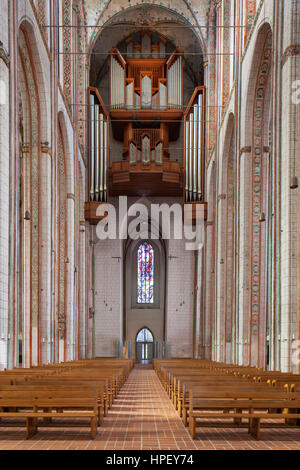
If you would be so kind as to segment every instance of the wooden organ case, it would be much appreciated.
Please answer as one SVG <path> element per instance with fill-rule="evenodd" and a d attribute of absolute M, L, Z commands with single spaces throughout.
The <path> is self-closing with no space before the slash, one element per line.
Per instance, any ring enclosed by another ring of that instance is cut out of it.
<path fill-rule="evenodd" d="M 167 42 L 162 36 L 154 41 L 151 31 L 142 31 L 138 43 L 133 35 L 125 41 L 125 52 L 121 53 L 117 48 L 111 49 L 109 55 L 109 114 L 97 89 L 89 88 L 90 110 L 89 117 L 90 125 L 89 140 L 90 154 L 89 171 L 90 177 L 89 200 L 86 204 L 86 219 L 93 223 L 97 223 L 96 210 L 99 204 L 107 201 L 109 196 L 142 196 L 183 197 L 183 202 L 195 205 L 203 202 L 204 128 L 204 110 L 205 100 L 204 87 L 197 87 L 185 112 L 183 95 L 183 51 L 177 48 L 170 52 L 167 48 Z M 109 128 L 115 141 L 122 142 L 122 154 L 109 158 Z M 181 133 L 185 137 L 180 146 L 180 159 L 172 154 L 174 146 L 170 146 L 170 142 L 177 142 Z"/>

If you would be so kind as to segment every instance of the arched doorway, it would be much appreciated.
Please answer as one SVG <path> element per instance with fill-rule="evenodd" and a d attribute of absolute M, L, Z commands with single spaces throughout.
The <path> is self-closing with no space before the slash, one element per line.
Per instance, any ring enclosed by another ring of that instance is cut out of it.
<path fill-rule="evenodd" d="M 153 340 L 154 342 L 153 336 L 149 329 L 145 328 L 142 328 L 138 333 L 136 337 L 136 360 L 143 363 L 152 361 L 153 357 Z"/>

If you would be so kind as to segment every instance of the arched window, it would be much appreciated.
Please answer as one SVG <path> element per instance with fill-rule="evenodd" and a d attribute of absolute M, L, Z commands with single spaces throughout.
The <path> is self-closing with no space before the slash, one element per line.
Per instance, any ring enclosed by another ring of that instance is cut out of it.
<path fill-rule="evenodd" d="M 145 242 L 139 246 L 137 253 L 137 304 L 152 304 L 154 301 L 154 251 L 152 247 L 149 243 Z"/>
<path fill-rule="evenodd" d="M 146 328 L 142 328 L 137 335 L 136 340 L 136 342 L 153 342 L 153 336 L 151 332 Z"/>

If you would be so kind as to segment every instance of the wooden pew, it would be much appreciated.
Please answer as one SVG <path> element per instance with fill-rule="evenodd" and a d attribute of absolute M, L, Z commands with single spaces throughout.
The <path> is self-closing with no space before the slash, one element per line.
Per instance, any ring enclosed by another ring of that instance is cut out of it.
<path fill-rule="evenodd" d="M 237 419 L 247 419 L 249 432 L 257 441 L 260 437 L 260 424 L 263 419 L 285 420 L 291 418 L 300 418 L 300 414 L 291 413 L 287 410 L 296 410 L 300 408 L 300 394 L 292 399 L 290 394 L 279 393 L 270 395 L 265 392 L 237 392 L 229 391 L 228 393 L 224 392 L 214 392 L 213 396 L 207 397 L 208 393 L 204 392 L 201 397 L 199 392 L 195 398 L 192 391 L 190 391 L 189 412 L 189 431 L 192 438 L 195 438 L 196 428 L 196 420 L 201 418 L 218 419 L 226 419 L 230 418 Z M 269 408 L 275 408 L 281 411 L 273 414 L 269 412 Z M 219 413 L 224 411 L 225 409 L 226 413 Z"/>
<path fill-rule="evenodd" d="M 92 440 L 96 436 L 99 417 L 99 410 L 96 392 L 86 390 L 82 391 L 62 391 L 58 389 L 49 391 L 30 391 L 26 390 L 10 391 L 0 391 L 0 418 L 24 418 L 26 425 L 26 437 L 29 438 L 38 432 L 38 418 L 44 418 L 48 419 L 57 418 L 88 418 L 90 421 L 90 433 Z"/>

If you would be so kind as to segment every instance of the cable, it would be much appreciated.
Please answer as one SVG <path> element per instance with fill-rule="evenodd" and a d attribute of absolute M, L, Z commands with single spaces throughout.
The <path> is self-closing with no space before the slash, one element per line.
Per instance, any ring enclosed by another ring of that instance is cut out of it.
<path fill-rule="evenodd" d="M 102 29 L 108 29 L 121 26 L 126 27 L 134 27 L 138 29 L 147 29 L 160 27 L 161 28 L 165 28 L 167 27 L 177 29 L 207 29 L 207 26 L 193 25 L 174 25 L 168 22 L 161 24 L 141 25 L 134 23 L 118 23 L 104 26 L 98 25 L 43 25 L 42 28 L 76 28 L 80 29 L 83 28 L 87 28 L 95 29 L 93 28 Z M 241 28 L 246 28 L 248 25 L 228 25 L 224 26 L 220 25 L 218 26 L 210 26 L 210 29 L 227 29 L 234 28 L 232 29 Z"/>

